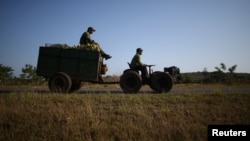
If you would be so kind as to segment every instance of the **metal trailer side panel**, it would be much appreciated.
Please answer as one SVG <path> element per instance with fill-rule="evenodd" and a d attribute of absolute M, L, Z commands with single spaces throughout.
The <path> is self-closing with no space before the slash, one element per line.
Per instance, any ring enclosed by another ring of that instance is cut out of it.
<path fill-rule="evenodd" d="M 48 47 L 40 47 L 37 68 L 37 75 L 47 78 L 51 77 L 54 73 L 59 72 L 64 72 L 68 74 L 71 78 L 72 79 L 84 81 L 97 81 L 98 79 L 98 75 L 99 75 L 102 63 L 102 58 L 99 52 L 81 50 L 81 49 L 72 48 L 62 49 L 64 48 Z"/>

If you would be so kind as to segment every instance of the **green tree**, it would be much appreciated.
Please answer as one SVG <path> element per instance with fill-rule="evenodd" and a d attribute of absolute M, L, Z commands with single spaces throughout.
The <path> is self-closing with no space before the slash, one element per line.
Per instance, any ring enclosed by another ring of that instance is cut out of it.
<path fill-rule="evenodd" d="M 215 67 L 215 68 L 217 71 L 218 72 L 224 72 L 226 69 L 226 67 L 224 63 L 219 64 L 221 65 L 220 69 L 219 67 Z"/>
<path fill-rule="evenodd" d="M 219 67 L 215 67 L 215 68 L 217 71 L 218 72 L 222 72 L 226 73 L 227 68 L 225 64 L 223 63 L 219 64 L 221 65 L 220 69 Z M 229 73 L 234 73 L 235 69 L 236 71 L 237 65 L 234 65 L 228 68 L 228 70 Z"/>
<path fill-rule="evenodd" d="M 229 73 L 234 73 L 236 69 L 237 65 L 235 65 L 233 66 L 228 69 Z"/>
<path fill-rule="evenodd" d="M 235 82 L 235 81 L 237 77 L 238 76 L 234 73 L 237 67 L 237 65 L 235 65 L 231 67 L 228 68 L 228 72 L 227 73 L 227 68 L 225 64 L 224 63 L 220 63 L 220 67 L 215 67 L 216 71 L 209 73 L 208 74 L 206 70 L 203 71 L 203 75 L 204 77 L 203 82 L 210 83 L 225 83 L 230 84 L 234 82 Z"/>
<path fill-rule="evenodd" d="M 1 64 L 0 65 L 0 82 L 3 81 L 8 80 L 6 79 L 11 79 L 13 76 L 13 69 L 11 67 L 5 66 Z"/>
<path fill-rule="evenodd" d="M 20 78 L 23 79 L 32 79 L 35 75 L 36 68 L 29 64 L 26 64 L 24 68 L 22 68 L 22 74 L 20 74 Z"/>
<path fill-rule="evenodd" d="M 37 77 L 36 71 L 36 67 L 32 66 L 34 65 L 26 64 L 24 68 L 22 68 L 22 74 L 20 74 L 20 78 L 23 79 L 27 79 L 31 80 L 38 81 L 42 80 L 42 77 L 38 76 Z"/>
<path fill-rule="evenodd" d="M 211 81 L 210 78 L 210 74 L 207 69 L 206 67 L 205 67 L 202 72 L 203 76 L 203 78 L 202 82 L 205 83 L 209 83 Z"/>

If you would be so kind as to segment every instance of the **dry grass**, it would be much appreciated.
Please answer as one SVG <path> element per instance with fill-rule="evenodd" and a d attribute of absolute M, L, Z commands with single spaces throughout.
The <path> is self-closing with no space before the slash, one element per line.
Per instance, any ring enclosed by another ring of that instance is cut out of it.
<path fill-rule="evenodd" d="M 134 95 L 116 94 L 69 94 L 65 95 L 59 94 L 44 94 L 22 93 L 20 94 L 0 94 L 0 140 L 11 141 L 17 140 L 20 141 L 43 140 L 90 141 L 129 141 L 146 140 L 150 141 L 154 140 L 187 141 L 199 140 L 202 141 L 207 139 L 207 124 L 250 124 L 250 94 L 223 94 L 219 93 L 211 94 L 138 94 Z"/>

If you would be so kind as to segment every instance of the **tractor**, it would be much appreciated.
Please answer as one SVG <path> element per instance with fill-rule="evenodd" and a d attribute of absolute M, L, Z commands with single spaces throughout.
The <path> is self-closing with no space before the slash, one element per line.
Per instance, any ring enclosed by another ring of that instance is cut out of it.
<path fill-rule="evenodd" d="M 175 66 L 170 67 L 168 68 L 164 68 L 164 72 L 158 71 L 153 72 L 151 68 L 152 67 L 156 65 L 146 65 L 147 68 L 148 66 L 149 78 L 143 79 L 139 71 L 140 70 L 133 69 L 128 61 L 129 69 L 128 69 L 125 70 L 120 78 L 120 86 L 124 92 L 125 93 L 136 93 L 141 89 L 142 85 L 149 85 L 151 89 L 158 93 L 169 92 L 172 88 L 173 84 L 179 80 L 180 78 L 180 69 Z"/>

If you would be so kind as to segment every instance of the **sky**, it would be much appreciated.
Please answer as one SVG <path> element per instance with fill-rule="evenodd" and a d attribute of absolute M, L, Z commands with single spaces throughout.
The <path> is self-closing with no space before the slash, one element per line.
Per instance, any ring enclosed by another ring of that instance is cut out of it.
<path fill-rule="evenodd" d="M 78 45 L 80 37 L 87 29 L 90 25 L 97 30 L 90 37 L 100 44 L 104 51 L 112 56 L 112 58 L 103 62 L 108 65 L 108 70 L 107 75 L 121 75 L 128 66 L 127 62 L 130 62 L 138 47 L 144 49 L 141 59 L 143 63 L 157 65 L 152 69 L 155 71 L 163 71 L 163 67 L 177 66 L 181 72 L 201 72 L 206 68 L 208 72 L 215 71 L 215 67 L 223 63 L 228 67 L 238 65 L 235 72 L 244 73 L 250 73 L 250 0 L 0 0 L 0 32 L 1 36 L 0 41 L 0 64 L 11 67 L 15 76 L 19 76 L 25 64 L 30 64 L 36 67 L 38 58 L 39 48 L 47 43 L 55 43 L 67 44 L 70 46 Z"/>

